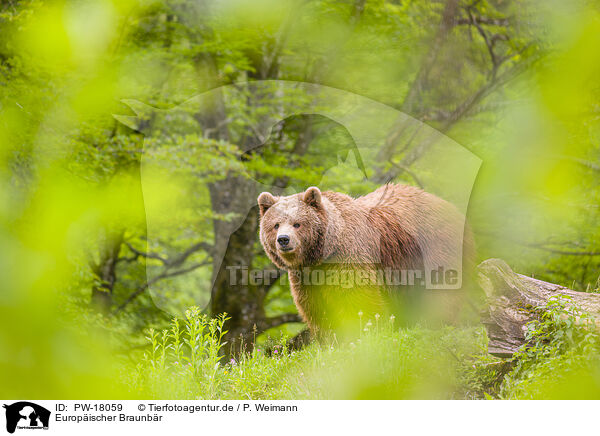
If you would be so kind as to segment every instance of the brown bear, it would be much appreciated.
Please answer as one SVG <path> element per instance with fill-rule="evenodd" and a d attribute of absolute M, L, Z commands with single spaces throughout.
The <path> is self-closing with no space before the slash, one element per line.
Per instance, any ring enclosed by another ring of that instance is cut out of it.
<path fill-rule="evenodd" d="M 448 310 L 455 316 L 457 308 L 455 304 L 448 305 L 448 298 L 438 299 L 440 292 L 430 288 L 442 288 L 451 301 L 459 301 L 462 275 L 463 253 L 472 252 L 472 243 L 469 231 L 465 232 L 465 217 L 450 203 L 413 186 L 388 184 L 363 197 L 355 198 L 336 192 L 322 192 L 316 187 L 310 187 L 305 192 L 279 198 L 267 192 L 261 193 L 258 198 L 260 214 L 260 240 L 268 256 L 279 267 L 287 270 L 293 298 L 299 312 L 308 325 L 313 335 L 361 326 L 367 318 L 376 319 L 394 313 L 394 302 L 398 296 L 430 294 L 430 308 L 434 313 L 447 312 L 441 316 L 448 319 Z"/>

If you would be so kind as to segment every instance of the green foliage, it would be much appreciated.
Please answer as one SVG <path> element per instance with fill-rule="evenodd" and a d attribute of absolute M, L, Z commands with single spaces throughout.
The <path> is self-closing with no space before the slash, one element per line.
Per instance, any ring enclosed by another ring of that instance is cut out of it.
<path fill-rule="evenodd" d="M 299 352 L 264 354 L 268 340 L 236 362 L 219 362 L 224 318 L 209 319 L 192 310 L 186 318 L 182 308 L 208 303 L 202 299 L 211 293 L 211 252 L 202 248 L 182 260 L 178 257 L 197 242 L 215 243 L 216 229 L 236 222 L 239 213 L 215 210 L 208 185 L 232 178 L 259 180 L 269 186 L 276 182 L 296 192 L 314 184 L 359 196 L 377 186 L 359 176 L 353 157 L 336 154 L 353 142 L 343 127 L 313 115 L 292 117 L 276 128 L 260 153 L 242 154 L 260 120 L 287 104 L 302 107 L 306 94 L 253 96 L 242 84 L 261 79 L 308 81 L 366 96 L 410 114 L 472 150 L 485 160 L 468 210 L 481 257 L 504 257 L 516 270 L 584 291 L 598 292 L 600 276 L 599 178 L 600 134 L 597 108 L 600 72 L 599 7 L 590 1 L 459 1 L 455 19 L 445 37 L 440 30 L 446 2 L 366 0 L 361 11 L 353 0 L 282 1 L 92 0 L 15 0 L 0 3 L 0 269 L 4 272 L 0 293 L 0 356 L 0 384 L 6 397 L 86 398 L 134 395 L 177 398 L 478 398 L 498 395 L 502 373 L 497 360 L 485 357 L 485 337 L 480 329 L 413 329 L 366 333 L 359 341 L 325 347 L 314 344 Z M 505 380 L 503 397 L 596 396 L 596 337 L 584 332 L 568 320 L 542 318 L 529 334 L 535 346 L 520 353 L 516 370 Z M 222 96 L 228 112 L 207 129 L 184 101 L 228 83 L 236 90 Z M 151 326 L 152 349 L 134 377 L 128 369 L 122 373 L 130 391 L 113 385 L 116 364 L 138 358 L 135 350 L 142 340 L 141 329 Z M 265 296 L 263 310 L 269 318 L 295 310 L 287 287 L 276 285 Z M 110 312 L 101 316 L 89 306 L 95 291 L 110 297 Z M 388 170 L 412 154 L 404 146 L 380 163 Z M 271 266 L 257 242 L 248 255 L 255 267 Z M 136 132 L 112 117 L 136 113 L 141 121 Z M 278 346 L 301 325 L 278 327 L 283 334 L 272 347 Z M 395 181 L 416 184 L 421 174 L 403 173 Z M 306 134 L 312 139 L 303 154 L 296 147 Z M 184 316 L 162 333 L 173 313 Z M 120 103 L 125 99 L 142 101 L 146 108 Z M 165 273 L 149 293 L 146 282 Z M 140 174 L 145 174 L 149 195 L 143 195 Z M 159 224 L 148 238 L 148 218 Z M 552 390 L 559 375 L 567 382 Z"/>
<path fill-rule="evenodd" d="M 596 320 L 574 305 L 568 297 L 551 298 L 545 307 L 539 309 L 539 318 L 528 324 L 527 338 L 528 344 L 522 347 L 515 356 L 516 365 L 513 371 L 505 378 L 501 393 L 502 398 L 556 399 L 561 398 L 597 398 L 600 394 L 600 337 L 596 331 Z"/>
<path fill-rule="evenodd" d="M 386 319 L 362 320 L 363 334 L 351 342 L 324 344 L 311 343 L 299 351 L 287 351 L 286 336 L 271 339 L 247 352 L 226 362 L 222 361 L 219 351 L 227 347 L 222 341 L 226 316 L 210 319 L 193 308 L 186 312 L 184 321 L 173 320 L 169 328 L 159 331 L 150 330 L 147 338 L 150 348 L 136 368 L 127 367 L 123 380 L 130 385 L 131 394 L 146 398 L 233 399 L 307 399 L 462 398 L 478 398 L 484 395 L 482 388 L 474 385 L 473 365 L 485 356 L 485 334 L 482 329 L 457 329 L 448 327 L 440 330 L 431 330 L 420 327 L 399 330 L 394 324 L 394 318 Z"/>
<path fill-rule="evenodd" d="M 172 388 L 177 395 L 166 395 L 170 398 L 179 398 L 179 394 L 183 394 L 188 397 L 182 390 L 189 386 L 181 385 L 180 380 L 193 381 L 199 380 L 194 385 L 196 390 L 195 395 L 204 398 L 217 398 L 223 378 L 223 374 L 220 367 L 221 349 L 226 344 L 221 340 L 226 333 L 223 326 L 228 318 L 224 315 L 210 319 L 205 315 L 201 315 L 198 307 L 193 307 L 186 311 L 182 326 L 177 318 L 173 319 L 169 328 L 158 332 L 151 328 L 146 339 L 151 343 L 151 349 L 149 353 L 144 355 L 144 360 L 137 368 L 138 373 L 134 386 L 138 388 L 140 394 L 146 394 L 146 389 L 164 389 L 163 384 L 170 386 L 173 380 Z"/>

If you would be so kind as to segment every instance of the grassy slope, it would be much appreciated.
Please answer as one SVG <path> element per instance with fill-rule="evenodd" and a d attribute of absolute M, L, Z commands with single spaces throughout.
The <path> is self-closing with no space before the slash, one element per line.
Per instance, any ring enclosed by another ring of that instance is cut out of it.
<path fill-rule="evenodd" d="M 487 361 L 485 332 L 480 328 L 446 328 L 434 330 L 417 327 L 406 329 L 394 328 L 393 321 L 387 320 L 368 324 L 362 336 L 353 342 L 328 345 L 314 343 L 299 351 L 283 352 L 285 336 L 237 360 L 232 360 L 221 366 L 216 361 L 222 324 L 189 312 L 185 322 L 174 323 L 169 331 L 153 332 L 149 335 L 154 353 L 148 352 L 133 376 L 129 371 L 124 377 L 134 395 L 147 398 L 214 399 L 388 399 L 395 398 L 418 399 L 481 398 L 488 379 L 494 378 L 482 371 L 482 362 Z M 190 344 L 190 334 L 198 336 L 194 344 Z M 195 358 L 189 351 L 196 347 Z"/>
<path fill-rule="evenodd" d="M 485 331 L 480 327 L 450 327 L 431 329 L 421 327 L 397 328 L 392 320 L 380 320 L 366 323 L 362 335 L 354 341 L 328 345 L 313 343 L 299 351 L 284 352 L 285 336 L 261 345 L 238 360 L 220 363 L 219 350 L 227 344 L 221 344 L 224 319 L 209 319 L 198 314 L 197 310 L 188 310 L 186 320 L 172 322 L 170 330 L 149 333 L 151 347 L 134 369 L 129 366 L 124 367 L 122 379 L 133 397 L 164 399 L 472 399 L 495 398 L 523 399 L 600 398 L 600 341 L 596 332 L 589 326 L 594 322 L 575 309 L 566 311 L 564 302 L 556 301 L 529 327 L 530 347 L 518 353 L 508 374 L 503 372 L 508 366 L 501 361 L 488 355 Z"/>

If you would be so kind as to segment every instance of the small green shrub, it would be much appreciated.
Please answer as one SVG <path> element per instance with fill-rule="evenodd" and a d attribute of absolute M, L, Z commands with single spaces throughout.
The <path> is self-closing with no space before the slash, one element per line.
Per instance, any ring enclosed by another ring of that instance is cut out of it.
<path fill-rule="evenodd" d="M 221 340 L 226 333 L 224 326 L 227 319 L 226 314 L 222 314 L 213 319 L 201 314 L 198 307 L 193 307 L 186 311 L 184 320 L 173 319 L 169 329 L 165 329 L 160 332 L 150 329 L 146 338 L 151 344 L 151 351 L 145 354 L 143 361 L 137 368 L 137 379 L 135 384 L 141 392 L 144 386 L 152 391 L 159 387 L 163 380 L 175 379 L 179 378 L 202 381 L 195 384 L 199 395 L 208 398 L 214 398 L 222 381 L 220 366 L 221 355 L 220 350 L 226 344 Z M 174 389 L 173 394 L 185 394 L 173 386 L 168 389 Z"/>
<path fill-rule="evenodd" d="M 526 334 L 527 344 L 521 348 L 515 356 L 515 369 L 505 378 L 501 392 L 501 398 L 536 398 L 540 399 L 563 398 L 600 398 L 600 339 L 596 330 L 596 320 L 572 303 L 569 297 L 561 296 L 549 300 L 547 305 L 537 310 L 538 318 L 528 324 L 528 330 Z"/>

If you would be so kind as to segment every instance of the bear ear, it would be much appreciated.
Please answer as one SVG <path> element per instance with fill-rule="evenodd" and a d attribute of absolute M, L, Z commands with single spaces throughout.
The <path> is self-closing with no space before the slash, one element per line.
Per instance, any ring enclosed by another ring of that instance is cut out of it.
<path fill-rule="evenodd" d="M 321 195 L 321 191 L 316 187 L 309 187 L 305 192 L 303 196 L 303 201 L 309 205 L 314 207 L 318 207 L 321 206 L 322 199 Z"/>
<path fill-rule="evenodd" d="M 260 216 L 262 217 L 271 206 L 277 202 L 278 198 L 273 196 L 271 193 L 267 192 L 262 192 L 258 197 L 258 199 L 257 199 L 260 211 Z"/>

